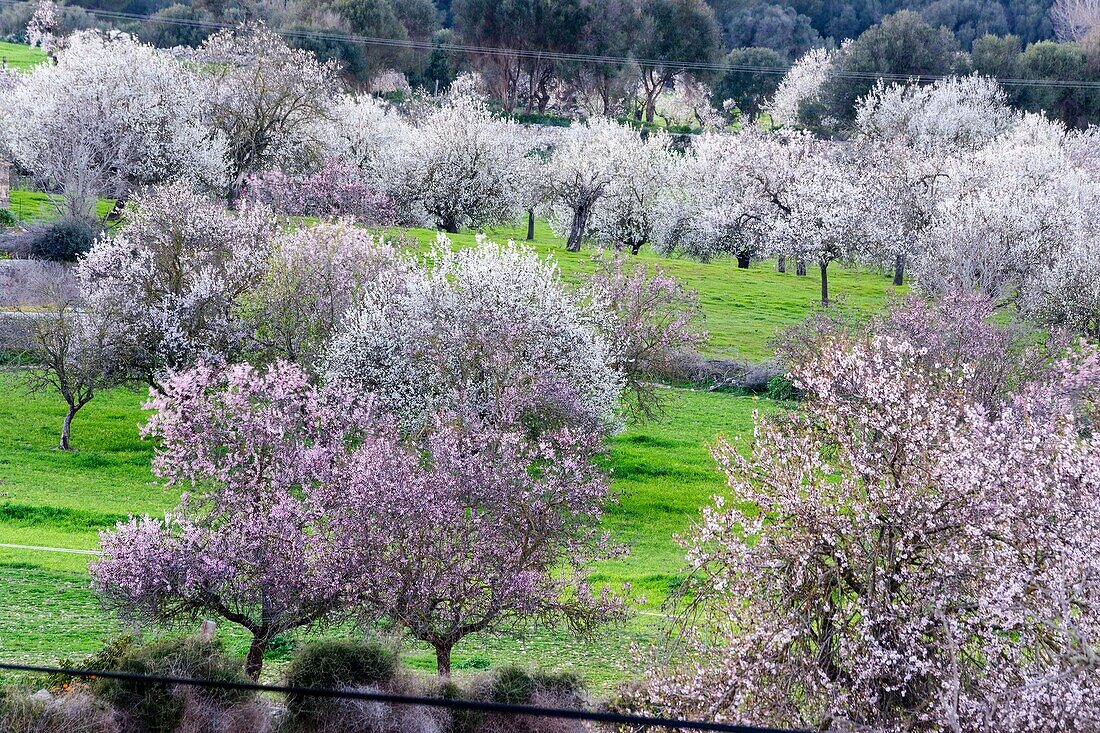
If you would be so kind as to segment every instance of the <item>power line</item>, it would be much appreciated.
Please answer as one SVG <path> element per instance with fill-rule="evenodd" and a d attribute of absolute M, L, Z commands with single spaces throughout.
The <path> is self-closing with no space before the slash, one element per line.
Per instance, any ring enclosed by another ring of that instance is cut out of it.
<path fill-rule="evenodd" d="M 458 43 L 439 43 L 409 39 L 398 39 L 304 29 L 274 29 L 284 37 L 327 41 L 367 46 L 395 47 L 422 50 L 440 49 L 444 51 L 528 59 L 625 66 L 635 64 L 644 68 L 657 68 L 670 67 L 694 71 L 734 71 L 744 73 L 783 76 L 791 69 L 791 65 L 773 66 L 696 61 L 678 61 L 592 54 L 584 54 L 528 49 L 519 49 Z M 107 19 L 146 22 L 151 21 L 172 25 L 213 30 L 235 29 L 236 24 L 185 18 L 155 17 L 151 14 L 142 14 L 94 9 L 84 9 L 91 15 Z M 1028 79 L 1012 77 L 991 77 L 1001 85 L 1100 90 L 1100 81 L 1049 79 Z M 886 73 L 833 70 L 832 74 L 838 77 L 861 80 L 882 80 L 900 82 L 928 82 L 950 78 L 951 75 Z M 0 4 L 16 4 L 24 0 L 0 0 Z"/>
<path fill-rule="evenodd" d="M 308 688 L 222 680 L 210 680 L 162 675 L 150 675 L 104 670 L 70 669 L 0 662 L 0 670 L 59 675 L 92 679 L 97 678 L 112 679 L 150 685 L 182 685 L 240 691 L 265 692 L 293 696 L 359 700 L 392 704 L 421 706 L 512 715 L 589 721 L 625 725 L 699 731 L 715 731 L 727 733 L 796 733 L 795 731 L 711 722 L 566 708 L 559 708 L 434 697 L 407 695 L 352 689 Z"/>

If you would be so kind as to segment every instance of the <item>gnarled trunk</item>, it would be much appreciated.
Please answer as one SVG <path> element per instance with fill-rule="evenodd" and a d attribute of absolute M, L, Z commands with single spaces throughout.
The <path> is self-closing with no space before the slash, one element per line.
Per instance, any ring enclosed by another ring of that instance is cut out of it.
<path fill-rule="evenodd" d="M 738 253 L 736 257 L 737 263 L 737 267 L 740 269 L 748 269 L 750 265 L 751 259 L 749 255 L 744 253 Z"/>
<path fill-rule="evenodd" d="M 535 218 L 533 209 L 528 209 L 528 214 L 527 241 L 531 241 L 534 240 Z"/>
<path fill-rule="evenodd" d="M 451 662 L 452 646 L 445 643 L 434 644 L 437 661 L 438 676 L 444 678 L 449 678 L 451 673 Z"/>
<path fill-rule="evenodd" d="M 245 666 L 245 672 L 250 678 L 254 680 L 258 679 L 263 663 L 265 651 L 270 639 L 270 635 L 266 627 L 262 627 L 254 632 L 252 640 L 246 657 Z"/>
<path fill-rule="evenodd" d="M 778 272 L 782 273 L 786 273 L 786 258 L 784 255 L 780 255 L 777 260 L 777 268 Z"/>
<path fill-rule="evenodd" d="M 580 251 L 581 241 L 585 233 L 590 207 L 586 206 L 574 210 L 574 213 L 569 236 L 567 240 L 567 251 L 576 252 Z"/>
<path fill-rule="evenodd" d="M 821 304 L 823 307 L 827 307 L 829 303 L 827 270 L 828 264 L 827 262 L 819 263 L 821 279 Z"/>
<path fill-rule="evenodd" d="M 806 276 L 807 273 L 805 261 L 801 258 L 796 258 L 796 276 Z"/>

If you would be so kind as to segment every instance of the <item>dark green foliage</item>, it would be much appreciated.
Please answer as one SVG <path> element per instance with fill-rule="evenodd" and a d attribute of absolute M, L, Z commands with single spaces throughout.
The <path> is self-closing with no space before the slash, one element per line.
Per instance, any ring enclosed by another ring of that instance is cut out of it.
<path fill-rule="evenodd" d="M 879 0 L 792 0 L 788 3 L 799 13 L 809 18 L 813 26 L 823 38 L 831 39 L 836 45 L 846 38 L 855 38 L 880 19 L 887 10 Z"/>
<path fill-rule="evenodd" d="M 875 83 L 877 74 L 897 74 L 916 77 L 965 73 L 967 69 L 958 62 L 958 43 L 947 28 L 934 29 L 918 13 L 903 11 L 884 19 L 861 35 L 836 57 L 835 68 L 839 73 L 831 75 L 822 90 L 823 106 L 826 114 L 839 120 L 849 121 L 854 118 L 856 100 L 868 93 Z M 864 76 L 851 76 L 846 74 L 856 73 Z"/>
<path fill-rule="evenodd" d="M 72 262 L 90 249 L 95 240 L 102 232 L 102 228 L 92 221 L 83 218 L 67 217 L 48 223 L 37 223 L 20 232 L 7 235 L 0 243 L 0 247 L 19 257 L 42 259 L 61 262 Z"/>
<path fill-rule="evenodd" d="M 353 32 L 358 35 L 404 41 L 409 39 L 409 34 L 389 0 L 338 0 L 333 7 L 346 18 Z M 406 69 L 413 58 L 409 50 L 400 46 L 374 45 L 362 54 L 363 67 L 359 73 L 366 78 L 386 68 Z"/>
<path fill-rule="evenodd" d="M 982 75 L 1000 78 L 1018 78 L 1020 71 L 1020 57 L 1022 46 L 1020 38 L 1013 35 L 996 36 L 992 35 L 987 35 L 974 40 L 971 52 L 971 65 L 975 72 Z"/>
<path fill-rule="evenodd" d="M 490 698 L 493 702 L 522 705 L 531 703 L 535 694 L 539 692 L 547 692 L 561 698 L 579 698 L 584 692 L 584 686 L 579 676 L 571 673 L 549 673 L 538 671 L 530 671 L 518 666 L 509 666 L 500 669 L 493 674 L 491 683 Z"/>
<path fill-rule="evenodd" d="M 248 682 L 240 661 L 226 656 L 218 642 L 191 637 L 163 640 L 141 647 L 130 637 L 121 637 L 108 645 L 100 654 L 84 662 L 108 669 L 145 675 L 166 675 L 225 681 Z M 92 683 L 93 694 L 132 717 L 142 730 L 151 733 L 170 733 L 177 727 L 184 713 L 184 702 L 176 686 L 149 684 L 100 678 Z M 202 691 L 190 690 L 191 694 L 200 695 L 212 702 L 225 706 L 233 705 L 248 698 L 248 692 L 210 688 Z"/>
<path fill-rule="evenodd" d="M 732 100 L 737 109 L 746 115 L 754 116 L 758 113 L 765 102 L 775 91 L 782 77 L 778 74 L 763 73 L 740 70 L 736 68 L 745 66 L 774 68 L 785 66 L 785 60 L 778 52 L 769 48 L 743 48 L 732 51 L 726 58 L 727 68 L 718 78 L 713 86 L 712 105 L 721 110 L 726 100 Z"/>
<path fill-rule="evenodd" d="M 142 25 L 138 35 L 143 42 L 162 48 L 170 48 L 178 46 L 198 47 L 215 31 L 215 27 L 209 24 L 216 20 L 210 12 L 204 9 L 181 3 L 177 3 L 154 14 Z"/>
<path fill-rule="evenodd" d="M 442 92 L 446 91 L 456 76 L 458 60 L 453 52 L 447 50 L 442 46 L 456 42 L 453 31 L 448 29 L 437 31 L 432 38 L 433 43 L 432 50 L 428 55 L 422 71 L 411 73 L 409 80 L 411 85 L 415 87 L 421 87 L 433 93 L 437 91 Z"/>
<path fill-rule="evenodd" d="M 333 688 L 383 685 L 393 679 L 399 668 L 399 658 L 392 646 L 376 641 L 359 641 L 332 639 L 308 643 L 301 648 L 288 666 L 285 675 L 285 684 L 290 687 L 309 688 Z M 293 695 L 287 695 L 288 714 L 292 720 L 304 722 L 323 713 L 329 702 L 324 699 Z"/>
<path fill-rule="evenodd" d="M 807 17 L 788 6 L 753 0 L 731 4 L 718 18 L 727 46 L 735 50 L 753 48 L 767 48 L 777 51 L 785 60 L 793 61 L 810 49 L 821 45 L 825 42 Z"/>
<path fill-rule="evenodd" d="M 0 227 L 11 227 L 16 225 L 17 220 L 14 214 L 10 210 L 6 209 L 0 209 Z"/>
<path fill-rule="evenodd" d="M 290 33 L 286 36 L 288 44 L 296 48 L 311 51 L 322 61 L 334 61 L 339 63 L 344 73 L 358 80 L 365 81 L 368 74 L 373 70 L 367 58 L 371 48 L 350 40 L 343 40 L 334 36 L 321 37 L 317 35 L 318 29 L 307 25 L 295 25 L 290 28 Z"/>
<path fill-rule="evenodd" d="M 1018 87 L 1015 91 L 1015 101 L 1026 110 L 1043 111 L 1073 127 L 1084 127 L 1100 120 L 1100 89 L 1075 88 L 1044 85 L 1029 85 Z M 1042 41 L 1029 45 L 1020 58 L 1021 76 L 1026 79 L 1056 79 L 1076 81 L 1100 81 L 1100 75 L 1089 73 L 1089 61 L 1081 45 L 1068 43 L 1060 44 L 1049 41 Z"/>
<path fill-rule="evenodd" d="M 802 395 L 802 391 L 795 387 L 784 374 L 776 374 L 768 383 L 767 388 L 765 393 L 768 398 L 779 401 L 792 401 L 801 399 Z"/>
<path fill-rule="evenodd" d="M 1006 34 L 1009 30 L 1008 19 L 1004 7 L 999 3 L 992 0 L 936 0 L 920 10 L 921 16 L 933 27 L 946 27 L 954 33 L 961 47 L 970 48 L 976 39 L 989 34 Z"/>

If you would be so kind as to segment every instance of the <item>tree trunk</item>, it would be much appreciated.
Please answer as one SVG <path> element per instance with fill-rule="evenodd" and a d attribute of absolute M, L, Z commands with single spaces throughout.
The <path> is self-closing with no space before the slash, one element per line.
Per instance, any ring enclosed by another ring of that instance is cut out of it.
<path fill-rule="evenodd" d="M 459 228 L 458 223 L 450 220 L 443 222 L 443 229 L 448 233 L 455 234 L 459 233 Z"/>
<path fill-rule="evenodd" d="M 736 257 L 737 261 L 737 267 L 740 269 L 748 269 L 750 264 L 750 255 L 743 253 L 738 253 Z"/>
<path fill-rule="evenodd" d="M 124 195 L 119 197 L 110 211 L 107 216 L 107 221 L 117 221 L 121 219 L 122 214 L 125 209 L 127 200 L 127 196 Z"/>
<path fill-rule="evenodd" d="M 807 276 L 805 261 L 801 258 L 796 258 L 796 276 Z"/>
<path fill-rule="evenodd" d="M 637 242 L 631 246 L 631 255 L 638 255 L 643 245 L 643 242 Z"/>
<path fill-rule="evenodd" d="M 73 419 L 79 408 L 75 404 L 70 404 L 66 415 L 63 422 L 59 445 L 59 449 L 65 451 L 71 451 L 70 437 L 71 433 L 71 424 Z"/>
<path fill-rule="evenodd" d="M 904 274 L 906 259 L 904 254 L 899 254 L 895 255 L 893 285 L 896 286 L 901 286 L 904 282 Z"/>
<path fill-rule="evenodd" d="M 534 241 L 535 218 L 533 208 L 528 210 L 528 214 L 527 241 Z"/>
<path fill-rule="evenodd" d="M 777 268 L 778 272 L 782 273 L 786 273 L 786 257 L 783 255 L 779 255 L 777 262 Z"/>
<path fill-rule="evenodd" d="M 254 633 L 252 641 L 246 658 L 245 667 L 246 674 L 253 680 L 257 680 L 263 665 L 264 654 L 269 641 L 269 634 L 266 628 L 262 628 Z"/>
<path fill-rule="evenodd" d="M 530 68 L 528 76 L 527 102 L 525 111 L 528 116 L 532 113 L 534 99 L 534 86 L 535 68 L 538 63 L 533 61 Z"/>
<path fill-rule="evenodd" d="M 828 264 L 826 261 L 819 264 L 821 277 L 821 304 L 823 307 L 827 307 L 829 303 L 827 270 Z"/>
<path fill-rule="evenodd" d="M 586 227 L 588 215 L 588 207 L 575 209 L 570 232 L 567 242 L 567 250 L 573 252 L 579 252 L 582 240 Z"/>
<path fill-rule="evenodd" d="M 435 645 L 438 673 L 439 677 L 445 678 L 449 678 L 451 673 L 451 659 L 452 647 L 449 645 L 442 645 Z"/>

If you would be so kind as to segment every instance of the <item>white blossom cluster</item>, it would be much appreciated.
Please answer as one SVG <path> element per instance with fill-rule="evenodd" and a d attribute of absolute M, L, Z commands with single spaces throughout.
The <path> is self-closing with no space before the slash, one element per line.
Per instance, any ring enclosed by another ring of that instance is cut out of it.
<path fill-rule="evenodd" d="M 18 79 L 0 98 L 0 141 L 19 165 L 32 171 L 46 190 L 60 190 L 70 213 L 91 216 L 98 196 L 124 197 L 135 187 L 177 178 L 188 178 L 216 185 L 224 183 L 224 141 L 204 124 L 208 95 L 201 78 L 167 54 L 124 34 L 88 31 L 73 34 L 57 55 L 57 63 L 40 65 Z"/>
<path fill-rule="evenodd" d="M 326 381 L 352 384 L 376 396 L 376 406 L 397 417 L 405 430 L 415 433 L 430 427 L 438 419 L 510 424 L 565 420 L 567 424 L 605 431 L 616 425 L 619 396 L 623 388 L 622 377 L 611 366 L 611 348 L 579 301 L 562 284 L 556 265 L 513 243 L 501 246 L 482 238 L 475 247 L 456 251 L 443 234 L 430 254 L 413 267 L 392 269 L 361 288 L 361 306 L 334 338 L 327 357 Z"/>
<path fill-rule="evenodd" d="M 832 66 L 834 53 L 825 48 L 816 48 L 809 51 L 794 63 L 782 80 L 774 95 L 765 106 L 765 111 L 771 118 L 773 124 L 781 126 L 795 126 L 798 122 L 800 109 L 803 103 L 814 101 L 818 99 Z"/>

